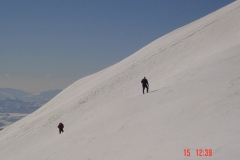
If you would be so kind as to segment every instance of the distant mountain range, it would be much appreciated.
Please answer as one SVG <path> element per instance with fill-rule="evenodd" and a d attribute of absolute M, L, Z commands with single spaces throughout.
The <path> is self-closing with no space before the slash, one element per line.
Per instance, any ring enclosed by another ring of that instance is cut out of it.
<path fill-rule="evenodd" d="M 54 97 L 55 96 L 63 90 L 61 90 L 59 89 L 46 91 L 37 93 L 29 93 L 21 90 L 9 88 L 0 88 L 0 100 L 4 100 L 8 98 L 11 99 L 17 99 L 28 102 L 35 101 L 48 101 Z"/>
<path fill-rule="evenodd" d="M 63 90 L 51 90 L 43 92 L 37 93 L 28 93 L 24 91 L 16 89 L 6 88 L 0 88 L 0 130 L 5 127 L 3 126 L 9 125 L 29 114 L 33 112 L 39 108 L 50 100 Z"/>
<path fill-rule="evenodd" d="M 6 88 L 0 88 L 0 100 L 3 100 L 7 98 L 18 98 L 29 95 L 31 94 L 24 91 L 16 89 Z"/>
<path fill-rule="evenodd" d="M 28 114 L 34 111 L 44 104 L 43 102 L 25 102 L 18 99 L 10 99 L 8 98 L 4 100 L 0 100 L 0 113 L 19 113 L 23 114 L 21 113 L 26 113 Z"/>

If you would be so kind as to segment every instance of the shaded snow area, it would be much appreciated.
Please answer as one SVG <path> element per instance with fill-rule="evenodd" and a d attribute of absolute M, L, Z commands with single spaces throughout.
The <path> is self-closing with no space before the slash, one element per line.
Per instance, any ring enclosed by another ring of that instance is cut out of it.
<path fill-rule="evenodd" d="M 237 160 L 240 156 L 240 53 L 240 1 L 237 1 L 201 19 L 176 30 L 156 40 L 122 61 L 97 73 L 81 79 L 67 88 L 45 105 L 33 113 L 1 131 L 0 136 L 0 160 L 7 160 L 183 160 L 187 159 L 230 160 Z M 150 92 L 143 95 L 140 81 L 145 75 L 150 84 Z M 57 127 L 60 121 L 65 125 L 64 134 L 59 134 Z M 204 149 L 204 157 L 201 157 L 200 149 Z"/>

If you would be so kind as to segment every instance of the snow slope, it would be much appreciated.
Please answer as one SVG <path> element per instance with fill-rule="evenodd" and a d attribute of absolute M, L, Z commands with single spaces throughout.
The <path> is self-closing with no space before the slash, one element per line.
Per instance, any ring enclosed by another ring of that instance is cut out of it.
<path fill-rule="evenodd" d="M 97 73 L 81 79 L 67 88 L 45 105 L 35 112 L 1 131 L 0 136 L 0 160 L 161 160 L 207 159 L 212 160 L 240 159 L 240 123 L 240 40 L 240 1 L 237 1 L 201 19 L 174 31 L 156 40 L 122 61 Z M 143 95 L 140 81 L 145 76 L 149 79 L 150 85 L 150 93 Z M 196 155 L 195 149 L 211 149 L 213 152 L 211 157 L 201 157 Z M 60 136 L 57 129 L 58 122 L 64 122 L 66 131 Z M 190 149 L 191 155 L 188 157 L 184 155 L 184 149 Z"/>

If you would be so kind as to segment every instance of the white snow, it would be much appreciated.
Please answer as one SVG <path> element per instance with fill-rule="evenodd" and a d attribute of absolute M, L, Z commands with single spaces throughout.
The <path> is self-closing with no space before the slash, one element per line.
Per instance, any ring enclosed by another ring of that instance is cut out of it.
<path fill-rule="evenodd" d="M 67 88 L 48 103 L 35 112 L 1 131 L 0 136 L 0 160 L 7 160 L 177 160 L 192 159 L 225 160 L 229 159 L 236 160 L 240 157 L 240 48 L 240 1 L 237 1 L 201 19 L 174 31 L 158 39 L 122 61 L 97 73 L 81 79 Z M 140 81 L 145 75 L 150 82 L 150 93 L 143 95 Z M 196 149 L 211 149 L 213 152 L 211 157 L 201 157 L 196 155 Z M 63 122 L 65 126 L 65 132 L 60 135 L 57 128 L 58 122 Z M 191 149 L 190 157 L 184 156 L 184 149 Z"/>

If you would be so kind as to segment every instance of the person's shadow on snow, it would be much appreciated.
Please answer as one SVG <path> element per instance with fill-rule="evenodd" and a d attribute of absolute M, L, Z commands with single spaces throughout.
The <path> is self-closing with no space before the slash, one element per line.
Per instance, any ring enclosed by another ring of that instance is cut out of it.
<path fill-rule="evenodd" d="M 151 91 L 149 93 L 158 91 L 159 89 Z"/>

